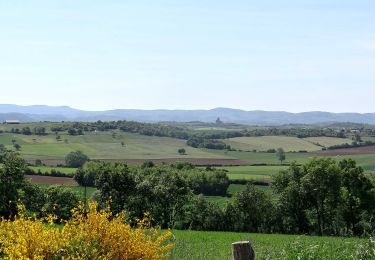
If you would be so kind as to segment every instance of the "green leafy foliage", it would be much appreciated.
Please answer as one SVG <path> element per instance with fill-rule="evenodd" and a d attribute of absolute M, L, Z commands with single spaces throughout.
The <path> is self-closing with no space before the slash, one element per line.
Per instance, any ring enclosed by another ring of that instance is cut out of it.
<path fill-rule="evenodd" d="M 26 168 L 26 163 L 17 154 L 13 153 L 8 153 L 3 160 L 3 165 L 0 169 L 0 216 L 9 217 L 17 212 L 17 201 L 19 197 L 19 189 L 22 188 L 25 182 L 24 177 L 24 171 Z"/>
<path fill-rule="evenodd" d="M 65 162 L 68 167 L 78 168 L 83 166 L 89 159 L 89 157 L 82 152 L 80 151 L 76 151 L 74 152 L 70 152 L 65 158 Z"/>
<path fill-rule="evenodd" d="M 79 196 L 73 191 L 67 187 L 57 186 L 42 187 L 34 184 L 26 183 L 22 190 L 23 190 L 22 196 L 19 197 L 23 203 L 26 207 L 31 213 L 36 214 L 40 217 L 44 217 L 49 214 L 53 214 L 61 220 L 67 220 L 71 218 L 71 210 L 77 206 L 79 201 Z"/>
<path fill-rule="evenodd" d="M 338 163 L 334 160 L 329 158 L 321 158 L 319 159 L 314 159 L 302 166 L 292 165 L 287 172 L 282 172 L 274 176 L 273 185 L 275 190 L 279 195 L 278 207 L 283 223 L 282 227 L 284 232 L 299 233 L 332 234 L 353 234 L 360 235 L 373 230 L 374 224 L 370 216 L 374 216 L 375 195 L 373 182 L 363 173 L 363 169 L 357 166 L 355 162 L 350 159 L 346 159 Z"/>

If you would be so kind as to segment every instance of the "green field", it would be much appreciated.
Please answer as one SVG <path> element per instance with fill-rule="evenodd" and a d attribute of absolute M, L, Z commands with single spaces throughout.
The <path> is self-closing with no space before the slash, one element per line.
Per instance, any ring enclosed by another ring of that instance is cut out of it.
<path fill-rule="evenodd" d="M 29 168 L 30 168 L 36 172 L 40 171 L 40 172 L 44 173 L 48 173 L 54 170 L 70 175 L 74 175 L 74 174 L 77 170 L 77 168 L 58 167 L 38 166 L 29 166 Z"/>
<path fill-rule="evenodd" d="M 329 147 L 331 146 L 344 144 L 346 143 L 350 144 L 354 141 L 348 138 L 344 138 L 326 137 L 309 137 L 302 139 L 316 145 L 320 146 Z"/>
<path fill-rule="evenodd" d="M 216 167 L 219 169 L 224 169 L 228 171 L 227 175 L 228 175 L 229 179 L 234 180 L 239 180 L 243 179 L 248 180 L 270 180 L 272 175 L 281 171 L 284 171 L 288 169 L 288 166 L 266 165 L 268 166 L 236 166 Z M 366 154 L 362 155 L 355 155 L 339 156 L 333 157 L 337 160 L 341 160 L 347 158 L 351 158 L 355 160 L 359 166 L 363 167 L 366 173 L 375 174 L 375 154 Z M 302 160 L 298 160 L 299 163 L 302 163 Z"/>
<path fill-rule="evenodd" d="M 375 142 L 375 136 L 365 136 L 361 138 L 363 139 L 361 140 L 366 141 L 371 141 Z"/>
<path fill-rule="evenodd" d="M 32 160 L 37 159 L 63 159 L 69 152 L 79 150 L 83 152 L 93 159 L 154 159 L 177 158 L 227 158 L 229 157 L 219 155 L 191 147 L 186 145 L 186 141 L 167 137 L 155 137 L 121 132 L 117 132 L 114 138 L 111 132 L 98 132 L 97 134 L 93 133 L 88 133 L 82 136 L 72 136 L 61 134 L 61 141 L 57 141 L 55 135 L 39 136 L 34 136 L 18 135 L 6 133 L 0 134 L 0 143 L 4 144 L 7 148 L 12 149 L 12 139 L 15 139 L 17 143 L 21 145 L 21 155 L 26 159 Z M 180 148 L 185 148 L 187 155 L 181 155 L 176 151 Z M 121 141 L 125 143 L 124 148 L 121 144 Z"/>
<path fill-rule="evenodd" d="M 228 202 L 234 197 L 216 196 L 205 196 L 205 199 L 210 202 L 215 203 L 216 203 L 221 206 L 225 206 L 227 202 Z M 228 193 L 228 195 L 233 196 L 235 193 L 243 191 L 246 189 L 246 185 L 242 184 L 230 184 L 227 191 Z M 270 186 L 262 186 L 256 185 L 255 188 L 264 191 L 270 195 L 274 195 Z"/>
<path fill-rule="evenodd" d="M 247 185 L 241 184 L 231 184 L 228 189 L 228 193 L 232 195 L 233 195 L 238 192 L 240 192 L 245 190 Z M 271 187 L 269 186 L 265 186 L 255 185 L 254 187 L 257 189 L 267 192 L 271 193 L 272 191 Z"/>
<path fill-rule="evenodd" d="M 230 166 L 226 167 L 218 167 L 218 169 L 224 169 L 228 171 L 227 175 L 231 179 L 238 179 L 255 180 L 259 180 L 270 179 L 270 176 L 283 170 L 285 170 L 289 167 L 285 166 Z"/>
<path fill-rule="evenodd" d="M 54 159 L 62 161 L 69 152 L 79 150 L 85 153 L 92 159 L 113 159 L 117 160 L 136 159 L 144 160 L 153 159 L 232 159 L 244 160 L 250 164 L 263 164 L 276 165 L 280 163 L 275 153 L 253 152 L 251 150 L 264 150 L 282 147 L 287 151 L 295 151 L 302 150 L 313 151 L 322 150 L 320 146 L 312 143 L 318 143 L 325 146 L 340 144 L 351 140 L 347 139 L 328 137 L 314 137 L 301 139 L 294 137 L 278 136 L 244 137 L 228 139 L 225 142 L 230 142 L 233 148 L 247 148 L 242 151 L 232 151 L 205 149 L 199 149 L 187 146 L 185 140 L 166 137 L 147 136 L 117 131 L 107 131 L 105 132 L 89 132 L 81 136 L 70 136 L 64 133 L 60 134 L 61 140 L 57 142 L 55 133 L 50 133 L 45 136 L 41 136 L 4 133 L 0 133 L 0 144 L 4 144 L 8 148 L 14 150 L 12 143 L 13 138 L 21 147 L 20 153 L 26 159 L 32 162 L 36 159 Z M 267 175 L 277 172 L 276 170 L 263 171 L 261 167 L 253 171 L 245 167 L 243 170 L 237 169 L 230 170 L 229 175 L 231 179 L 262 179 Z M 336 156 L 337 159 L 352 157 L 368 172 L 375 172 L 375 154 L 367 154 L 363 155 Z M 294 161 L 301 164 L 316 156 L 311 153 L 286 152 L 286 160 L 282 163 L 289 164 Z M 184 148 L 188 154 L 182 156 L 176 151 L 180 148 Z M 42 123 L 47 130 L 53 125 L 58 125 L 58 123 Z M 40 123 L 19 125 L 18 128 L 28 125 L 32 128 Z M 0 130 L 9 129 L 11 125 L 1 125 Z M 367 140 L 375 137 L 363 137 Z M 124 148 L 120 142 L 125 142 Z M 66 169 L 59 168 L 60 172 Z"/>
<path fill-rule="evenodd" d="M 68 189 L 70 189 L 78 194 L 78 195 L 83 201 L 85 193 L 85 188 L 82 186 L 63 186 L 66 187 Z M 94 187 L 87 187 L 86 190 L 86 195 L 88 199 L 90 198 L 95 191 L 97 191 L 98 190 Z"/>
<path fill-rule="evenodd" d="M 218 150 L 213 150 L 203 149 L 208 152 L 213 153 L 219 156 L 226 156 L 231 158 L 236 159 L 247 161 L 251 164 L 281 164 L 277 157 L 275 153 L 253 152 L 228 151 Z M 282 163 L 288 164 L 295 161 L 298 163 L 303 163 L 314 157 L 314 156 L 308 153 L 286 153 L 286 160 Z"/>
<path fill-rule="evenodd" d="M 175 236 L 174 247 L 170 259 L 177 260 L 199 259 L 220 260 L 231 259 L 231 243 L 239 241 L 251 241 L 256 255 L 256 259 L 354 259 L 362 259 L 356 256 L 356 251 L 359 252 L 358 248 L 367 241 L 363 239 L 353 238 L 324 237 L 306 236 L 244 233 L 222 232 L 179 231 L 173 229 L 174 238 Z"/>
<path fill-rule="evenodd" d="M 231 199 L 230 197 L 218 196 L 205 196 L 205 199 L 210 202 L 213 203 L 215 203 L 221 206 L 222 207 L 224 207 L 229 200 Z"/>
<path fill-rule="evenodd" d="M 289 152 L 292 151 L 298 152 L 299 151 L 317 151 L 322 149 L 318 146 L 310 142 L 300 138 L 283 136 L 262 136 L 260 137 L 240 137 L 227 139 L 225 142 L 233 148 L 237 150 L 250 151 L 256 150 L 257 151 L 266 151 L 272 149 L 283 148 L 284 150 Z"/>
<path fill-rule="evenodd" d="M 359 166 L 363 167 L 364 170 L 369 173 L 375 173 L 375 154 L 360 154 L 358 155 L 354 155 L 338 156 L 334 157 L 338 160 L 341 160 L 345 158 L 351 158 L 355 160 Z"/>

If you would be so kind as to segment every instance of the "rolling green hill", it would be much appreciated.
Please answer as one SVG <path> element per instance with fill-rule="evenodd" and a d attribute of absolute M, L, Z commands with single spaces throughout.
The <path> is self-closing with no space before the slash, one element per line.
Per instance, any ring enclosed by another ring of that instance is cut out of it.
<path fill-rule="evenodd" d="M 27 159 L 63 159 L 69 152 L 79 150 L 83 152 L 93 159 L 149 159 L 182 158 L 229 158 L 228 156 L 215 154 L 188 146 L 184 140 L 166 137 L 162 137 L 146 136 L 137 134 L 118 132 L 114 135 L 110 132 L 98 132 L 96 133 L 90 133 L 80 136 L 70 136 L 65 134 L 61 134 L 61 141 L 57 141 L 55 135 L 38 136 L 32 135 L 28 136 L 5 133 L 0 134 L 0 142 L 10 149 L 14 149 L 12 145 L 12 139 L 16 140 L 21 146 L 20 154 Z M 180 148 L 186 149 L 186 155 L 181 155 L 176 151 Z M 124 142 L 124 147 L 120 142 Z"/>
<path fill-rule="evenodd" d="M 346 143 L 350 144 L 354 141 L 348 138 L 344 138 L 326 137 L 309 137 L 302 139 L 316 145 L 320 146 L 329 147 L 331 146 L 344 144 Z"/>
<path fill-rule="evenodd" d="M 262 136 L 260 137 L 240 137 L 227 139 L 225 142 L 233 148 L 237 150 L 250 151 L 254 150 L 259 151 L 266 151 L 270 149 L 276 149 L 280 147 L 289 152 L 292 151 L 317 151 L 322 149 L 318 146 L 306 140 L 294 137 L 280 136 Z"/>

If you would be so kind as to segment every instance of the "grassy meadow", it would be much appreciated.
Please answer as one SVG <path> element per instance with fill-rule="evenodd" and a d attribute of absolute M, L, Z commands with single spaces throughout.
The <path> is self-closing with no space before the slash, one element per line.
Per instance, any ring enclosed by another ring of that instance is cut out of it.
<path fill-rule="evenodd" d="M 261 136 L 259 137 L 240 137 L 227 139 L 225 142 L 233 148 L 237 150 L 250 151 L 256 150 L 257 151 L 266 151 L 270 149 L 276 149 L 281 147 L 288 152 L 309 151 L 309 152 L 321 150 L 322 148 L 306 140 L 299 138 L 295 137 L 279 136 Z"/>
<path fill-rule="evenodd" d="M 4 144 L 9 149 L 14 149 L 12 140 L 21 145 L 20 154 L 26 159 L 31 161 L 37 159 L 63 160 L 69 152 L 80 150 L 93 159 L 119 160 L 134 159 L 140 160 L 161 159 L 237 159 L 252 164 L 259 164 L 276 165 L 280 164 L 276 154 L 263 152 L 269 149 L 275 149 L 281 147 L 286 151 L 286 159 L 283 163 L 288 164 L 292 162 L 303 163 L 317 155 L 316 152 L 321 150 L 323 146 L 336 145 L 351 142 L 351 139 L 327 137 L 315 137 L 303 138 L 280 136 L 242 137 L 223 140 L 238 151 L 200 149 L 187 146 L 185 140 L 167 137 L 148 136 L 118 131 L 88 132 L 80 136 L 71 136 L 62 131 L 59 135 L 61 139 L 57 140 L 56 135 L 49 130 L 51 126 L 59 125 L 59 123 L 31 123 L 14 126 L 8 125 L 0 125 L 0 130 L 8 131 L 13 127 L 21 128 L 25 126 L 32 128 L 36 126 L 46 127 L 48 135 L 42 136 L 5 133 L 0 133 L 0 144 Z M 363 155 L 338 156 L 337 158 L 352 157 L 358 161 L 367 171 L 375 170 L 375 154 L 365 154 Z M 233 179 L 241 176 L 234 175 L 246 172 L 253 174 L 253 178 L 260 178 L 264 173 L 259 167 L 256 172 L 245 170 L 233 169 L 230 173 Z M 186 151 L 186 155 L 181 155 L 176 151 L 183 147 Z M 300 153 L 295 151 L 309 151 Z M 365 137 L 366 140 L 373 137 Z M 275 171 L 270 169 L 270 173 Z"/>
<path fill-rule="evenodd" d="M 231 259 L 231 243 L 239 241 L 251 241 L 256 255 L 256 259 L 350 259 L 361 259 L 360 255 L 356 257 L 356 253 L 361 246 L 367 243 L 365 239 L 353 238 L 323 237 L 289 235 L 267 234 L 238 233 L 230 232 L 213 232 L 191 231 L 183 231 L 173 230 L 175 242 L 171 257 L 168 259 L 175 260 L 201 259 L 220 260 Z"/>
<path fill-rule="evenodd" d="M 257 152 L 233 151 L 213 150 L 209 150 L 210 153 L 213 153 L 219 156 L 225 156 L 234 159 L 243 160 L 249 162 L 249 164 L 264 164 L 279 165 L 280 163 L 275 153 Z M 291 162 L 303 163 L 314 157 L 314 155 L 309 153 L 304 153 L 286 152 L 286 160 L 282 162 L 285 164 L 293 163 Z M 208 148 L 203 150 L 208 151 Z"/>
<path fill-rule="evenodd" d="M 58 141 L 55 135 L 51 134 L 46 136 L 25 135 L 4 133 L 0 134 L 0 142 L 10 149 L 14 149 L 12 145 L 12 140 L 21 145 L 20 153 L 26 159 L 32 160 L 37 159 L 63 159 L 70 152 L 79 150 L 86 154 L 93 159 L 148 159 L 185 158 L 230 158 L 226 156 L 208 152 L 203 150 L 187 146 L 184 140 L 166 137 L 162 137 L 146 136 L 137 134 L 118 132 L 113 136 L 111 132 L 100 132 L 96 133 L 87 133 L 81 136 L 70 136 L 66 134 L 60 134 L 61 139 Z M 181 155 L 176 151 L 183 147 L 186 151 L 186 155 Z M 124 147 L 120 142 L 124 142 Z"/>
<path fill-rule="evenodd" d="M 361 166 L 367 173 L 374 174 L 375 172 L 375 154 L 355 154 L 357 155 L 352 155 L 338 156 L 334 157 L 338 160 L 340 160 L 346 158 L 351 158 L 355 160 L 356 160 L 357 164 Z"/>
<path fill-rule="evenodd" d="M 51 126 L 60 125 L 56 123 L 33 123 L 17 125 L 17 129 L 26 126 L 32 127 L 43 125 L 47 130 L 48 135 L 42 136 L 5 133 L 0 133 L 0 143 L 13 150 L 13 138 L 21 147 L 20 154 L 31 162 L 36 159 L 54 159 L 62 161 L 69 152 L 79 150 L 85 153 L 92 159 L 114 159 L 118 160 L 135 159 L 139 160 L 158 159 L 171 159 L 176 160 L 189 158 L 226 159 L 235 159 L 247 162 L 248 166 L 235 166 L 217 167 L 226 170 L 230 180 L 255 180 L 270 181 L 273 174 L 288 169 L 287 165 L 282 167 L 275 153 L 260 152 L 281 147 L 286 151 L 286 160 L 282 163 L 287 164 L 294 162 L 301 164 L 317 156 L 316 152 L 321 150 L 322 146 L 326 147 L 351 142 L 351 139 L 327 137 L 315 137 L 303 138 L 280 136 L 243 137 L 227 139 L 223 140 L 237 150 L 233 151 L 205 149 L 200 149 L 187 146 L 185 140 L 167 137 L 147 136 L 119 131 L 89 132 L 79 136 L 71 136 L 63 132 L 59 133 L 60 138 L 49 130 Z M 348 156 L 334 156 L 335 159 L 352 158 L 369 173 L 375 173 L 375 154 L 357 154 Z M 34 171 L 49 172 L 53 169 L 73 176 L 76 169 L 70 168 L 36 167 L 30 166 Z M 229 195 L 245 189 L 246 185 L 231 184 L 228 190 Z M 206 198 L 210 201 L 224 204 L 230 197 L 211 196 Z M 226 130 L 221 128 L 210 127 L 196 129 L 204 131 L 211 130 L 215 131 Z M 10 131 L 12 125 L 0 125 L 0 130 Z M 185 148 L 187 155 L 181 155 L 176 151 L 181 148 Z M 83 195 L 81 188 L 72 186 L 71 188 Z M 259 188 L 270 190 L 270 188 L 259 186 Z M 303 150 L 309 152 L 294 152 Z M 265 164 L 257 166 L 253 164 Z"/>
<path fill-rule="evenodd" d="M 219 169 L 223 169 L 229 172 L 227 174 L 229 178 L 229 179 L 236 180 L 240 179 L 251 180 L 269 180 L 273 174 L 277 173 L 281 171 L 287 170 L 288 166 L 275 166 L 271 165 L 273 166 L 234 166 L 218 167 Z"/>
<path fill-rule="evenodd" d="M 36 172 L 40 171 L 40 172 L 44 173 L 48 173 L 52 171 L 53 170 L 61 172 L 66 174 L 69 175 L 73 176 L 74 174 L 77 170 L 77 168 L 60 167 L 56 167 L 40 166 L 29 166 L 29 168 L 30 168 Z"/>
<path fill-rule="evenodd" d="M 350 144 L 354 141 L 351 139 L 347 138 L 343 138 L 325 137 L 307 137 L 309 138 L 304 138 L 301 140 L 307 141 L 313 144 L 318 146 L 329 147 L 331 146 L 344 144 L 346 143 Z"/>

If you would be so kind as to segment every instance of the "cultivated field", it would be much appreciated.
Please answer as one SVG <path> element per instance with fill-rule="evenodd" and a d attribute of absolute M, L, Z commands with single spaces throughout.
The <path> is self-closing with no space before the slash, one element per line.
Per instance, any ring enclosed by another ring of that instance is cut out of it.
<path fill-rule="evenodd" d="M 307 141 L 315 145 L 321 146 L 323 147 L 327 147 L 344 144 L 346 143 L 350 144 L 354 141 L 352 139 L 346 138 L 325 137 L 309 137 L 307 138 L 303 138 L 303 140 Z"/>
<path fill-rule="evenodd" d="M 20 154 L 26 159 L 31 160 L 39 159 L 62 160 L 70 152 L 78 150 L 83 152 L 93 159 L 106 159 L 110 160 L 135 159 L 166 159 L 170 158 L 183 159 L 187 158 L 202 159 L 231 159 L 226 156 L 222 156 L 188 146 L 184 140 L 172 138 L 147 136 L 135 134 L 119 132 L 113 137 L 111 132 L 99 132 L 96 134 L 92 133 L 88 133 L 82 136 L 72 136 L 61 134 L 61 141 L 57 141 L 55 135 L 39 136 L 34 136 L 18 135 L 6 133 L 0 134 L 0 142 L 10 149 L 12 148 L 12 139 L 16 140 L 21 146 Z M 186 151 L 186 155 L 181 155 L 176 151 L 183 147 Z M 124 147 L 120 142 L 124 142 Z"/>
<path fill-rule="evenodd" d="M 331 156 L 344 155 L 371 154 L 375 154 L 375 145 L 371 146 L 357 147 L 350 148 L 338 149 L 333 150 L 321 151 L 317 152 L 316 154 L 320 156 Z"/>
<path fill-rule="evenodd" d="M 273 174 L 277 173 L 288 168 L 287 166 L 234 166 L 230 167 L 219 167 L 220 169 L 224 169 L 228 171 L 227 175 L 231 179 L 236 179 L 257 180 L 269 180 Z"/>
<path fill-rule="evenodd" d="M 280 163 L 275 153 L 256 152 L 232 151 L 213 150 L 209 150 L 205 149 L 205 151 L 210 151 L 210 152 L 220 156 L 227 156 L 231 158 L 246 161 L 250 164 L 262 164 L 279 165 Z M 314 154 L 308 153 L 286 153 L 286 159 L 283 163 L 287 164 L 291 163 L 295 161 L 298 163 L 302 163 L 314 157 Z"/>
<path fill-rule="evenodd" d="M 300 151 L 316 151 L 321 150 L 321 147 L 310 142 L 306 140 L 294 137 L 280 136 L 262 136 L 260 137 L 245 137 L 231 138 L 224 141 L 228 144 L 233 148 L 237 150 L 250 151 L 256 150 L 257 151 L 266 151 L 270 149 L 276 149 L 280 147 L 289 152 L 293 151 L 297 152 Z"/>
<path fill-rule="evenodd" d="M 53 170 L 67 174 L 73 176 L 74 174 L 77 170 L 76 168 L 61 167 L 57 167 L 39 166 L 29 166 L 29 168 L 30 168 L 36 172 L 40 171 L 40 172 L 44 173 L 51 172 Z M 33 163 L 32 160 L 31 163 Z"/>
<path fill-rule="evenodd" d="M 54 185 L 74 186 L 77 186 L 78 184 L 76 182 L 73 178 L 65 177 L 46 176 L 34 175 L 26 175 L 25 177 L 32 182 L 37 184 Z"/>

